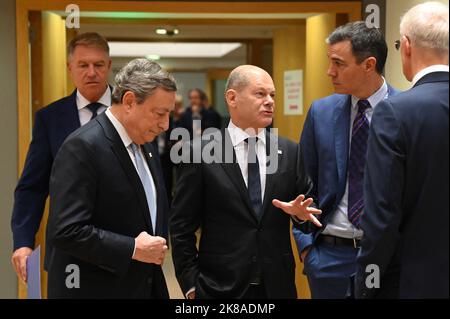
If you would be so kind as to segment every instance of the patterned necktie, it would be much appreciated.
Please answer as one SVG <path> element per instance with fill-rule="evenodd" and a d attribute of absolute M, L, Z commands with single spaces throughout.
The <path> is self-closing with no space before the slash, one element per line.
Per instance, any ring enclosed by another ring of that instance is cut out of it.
<path fill-rule="evenodd" d="M 364 207 L 363 188 L 364 170 L 366 159 L 367 142 L 369 131 L 369 123 L 365 115 L 366 110 L 371 107 L 369 102 L 366 100 L 358 100 L 358 112 L 354 120 L 352 130 L 351 146 L 349 159 L 348 170 L 349 179 L 348 184 L 348 220 L 359 229 L 360 217 L 363 212 Z"/>
<path fill-rule="evenodd" d="M 261 218 L 262 203 L 261 192 L 261 184 L 259 167 L 259 163 L 256 151 L 256 144 L 259 138 L 255 137 L 253 138 L 249 138 L 245 140 L 248 146 L 248 192 L 252 206 L 258 218 Z"/>
<path fill-rule="evenodd" d="M 91 103 L 86 106 L 92 113 L 91 119 L 90 120 L 94 119 L 97 115 L 98 109 L 103 106 L 104 106 L 103 104 L 96 102 L 92 103 Z"/>
<path fill-rule="evenodd" d="M 151 220 L 153 229 L 153 234 L 156 235 L 155 231 L 156 227 L 156 216 L 157 211 L 156 200 L 156 195 L 152 186 L 152 183 L 149 175 L 145 169 L 144 162 L 141 155 L 140 148 L 137 144 L 133 143 L 131 145 L 136 162 L 137 170 L 143 186 L 145 193 L 150 213 Z"/>

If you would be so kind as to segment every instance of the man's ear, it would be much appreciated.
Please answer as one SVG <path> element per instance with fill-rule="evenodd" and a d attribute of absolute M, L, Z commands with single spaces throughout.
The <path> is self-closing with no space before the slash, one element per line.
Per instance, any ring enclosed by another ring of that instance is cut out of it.
<path fill-rule="evenodd" d="M 404 53 L 407 57 L 410 57 L 411 55 L 411 42 L 410 42 L 408 37 L 404 36 L 403 37 L 403 42 L 402 46 Z"/>
<path fill-rule="evenodd" d="M 130 91 L 126 91 L 122 98 L 122 103 L 125 108 L 125 109 L 128 113 L 136 103 L 136 102 L 135 94 L 134 93 Z"/>
<path fill-rule="evenodd" d="M 374 57 L 370 57 L 366 59 L 364 63 L 366 64 L 364 66 L 366 71 L 376 71 L 376 67 L 377 59 Z"/>
<path fill-rule="evenodd" d="M 237 95 L 235 90 L 234 89 L 230 89 L 226 91 L 225 95 L 226 101 L 229 106 L 233 108 L 235 108 L 236 104 L 236 97 Z"/>

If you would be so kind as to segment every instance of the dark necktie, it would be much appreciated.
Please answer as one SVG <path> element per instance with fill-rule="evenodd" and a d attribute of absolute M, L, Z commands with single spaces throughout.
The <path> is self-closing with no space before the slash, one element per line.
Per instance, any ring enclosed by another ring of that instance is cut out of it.
<path fill-rule="evenodd" d="M 366 110 L 371 107 L 369 102 L 366 100 L 358 100 L 358 111 L 354 121 L 352 129 L 351 146 L 349 159 L 348 172 L 349 177 L 348 186 L 348 220 L 359 229 L 360 217 L 363 212 L 364 206 L 363 188 L 364 170 L 366 160 L 367 142 L 369 131 L 369 123 L 365 115 Z"/>
<path fill-rule="evenodd" d="M 103 104 L 96 102 L 95 102 L 88 104 L 86 107 L 92 112 L 92 116 L 90 120 L 94 119 L 97 116 L 97 112 L 100 107 L 104 106 Z"/>
<path fill-rule="evenodd" d="M 256 144 L 259 138 L 256 137 L 245 139 L 245 141 L 248 145 L 248 192 L 252 206 L 259 219 L 261 216 L 262 205 L 261 190 L 261 183 L 260 178 L 259 163 L 256 151 Z"/>

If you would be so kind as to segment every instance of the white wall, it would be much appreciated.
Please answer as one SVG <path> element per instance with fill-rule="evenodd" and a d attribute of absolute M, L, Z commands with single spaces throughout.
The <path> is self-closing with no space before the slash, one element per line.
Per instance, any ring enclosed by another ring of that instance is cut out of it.
<path fill-rule="evenodd" d="M 427 1 L 421 0 L 387 0 L 386 3 L 387 6 L 386 11 L 386 39 L 389 50 L 388 58 L 386 64 L 385 73 L 387 81 L 397 89 L 405 90 L 411 88 L 411 83 L 406 80 L 403 75 L 402 70 L 400 52 L 395 49 L 394 42 L 400 38 L 399 33 L 399 28 L 400 20 L 404 13 L 414 6 Z M 450 1 L 446 0 L 434 0 L 448 5 Z"/>
<path fill-rule="evenodd" d="M 12 234 L 10 226 L 13 200 L 13 192 L 17 179 L 17 87 L 16 64 L 15 11 L 15 0 L 2 0 L 0 3 L 0 59 L 1 63 L 0 82 L 0 143 L 1 147 L 0 156 L 0 298 L 17 298 L 17 278 L 14 273 L 10 261 L 12 250 Z"/>

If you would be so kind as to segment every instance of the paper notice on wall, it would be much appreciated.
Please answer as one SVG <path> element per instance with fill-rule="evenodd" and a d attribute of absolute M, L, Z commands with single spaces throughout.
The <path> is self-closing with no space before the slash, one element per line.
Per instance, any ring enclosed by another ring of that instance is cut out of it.
<path fill-rule="evenodd" d="M 303 70 L 289 70 L 284 72 L 284 115 L 303 115 Z"/>

